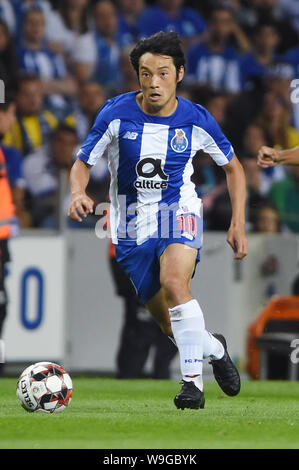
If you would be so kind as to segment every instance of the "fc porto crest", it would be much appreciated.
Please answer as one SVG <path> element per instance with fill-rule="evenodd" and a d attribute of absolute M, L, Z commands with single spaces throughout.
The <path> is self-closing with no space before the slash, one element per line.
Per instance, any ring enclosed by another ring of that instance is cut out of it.
<path fill-rule="evenodd" d="M 175 129 L 175 134 L 173 138 L 171 140 L 171 145 L 172 149 L 176 152 L 183 152 L 187 149 L 188 145 L 188 141 L 184 131 L 181 129 Z"/>

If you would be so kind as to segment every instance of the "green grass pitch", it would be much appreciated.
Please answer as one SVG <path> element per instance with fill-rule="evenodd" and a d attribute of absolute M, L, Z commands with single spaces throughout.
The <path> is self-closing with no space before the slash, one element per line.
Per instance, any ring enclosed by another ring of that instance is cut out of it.
<path fill-rule="evenodd" d="M 299 448 L 299 382 L 275 381 L 243 381 L 240 394 L 233 398 L 224 396 L 215 382 L 205 382 L 206 407 L 202 410 L 177 410 L 173 403 L 173 398 L 180 389 L 179 382 L 171 380 L 119 380 L 111 378 L 88 377 L 73 377 L 74 393 L 72 402 L 66 410 L 58 414 L 28 413 L 18 404 L 15 392 L 17 380 L 12 378 L 0 378 L 0 449 L 7 449 L 226 449 L 284 449 Z"/>

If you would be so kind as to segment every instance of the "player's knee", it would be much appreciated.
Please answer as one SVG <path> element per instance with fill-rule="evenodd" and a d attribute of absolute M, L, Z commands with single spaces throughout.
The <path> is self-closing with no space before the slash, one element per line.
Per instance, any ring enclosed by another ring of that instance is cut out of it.
<path fill-rule="evenodd" d="M 161 284 L 164 289 L 165 294 L 170 295 L 172 295 L 180 291 L 182 287 L 182 284 L 177 276 L 173 276 L 169 275 L 170 276 L 165 276 L 161 278 Z"/>
<path fill-rule="evenodd" d="M 164 290 L 167 301 L 173 304 L 180 304 L 184 298 L 188 295 L 190 290 L 189 287 L 184 280 L 177 276 L 171 276 L 161 279 L 161 284 Z"/>

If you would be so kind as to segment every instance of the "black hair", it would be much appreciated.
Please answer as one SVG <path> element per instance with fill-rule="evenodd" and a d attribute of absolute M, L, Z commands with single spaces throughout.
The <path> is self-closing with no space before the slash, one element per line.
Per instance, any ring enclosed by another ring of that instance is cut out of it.
<path fill-rule="evenodd" d="M 130 55 L 130 59 L 131 63 L 137 74 L 139 77 L 139 60 L 142 55 L 148 52 L 155 54 L 166 55 L 172 57 L 177 72 L 177 76 L 182 66 L 185 67 L 186 60 L 181 46 L 182 42 L 178 34 L 174 32 L 165 32 L 161 31 L 151 36 L 146 38 L 142 38 L 135 46 Z"/>
<path fill-rule="evenodd" d="M 62 121 L 52 132 L 51 137 L 52 139 L 56 137 L 60 132 L 65 132 L 70 133 L 77 137 L 77 133 L 75 127 L 72 126 L 63 122 Z"/>
<path fill-rule="evenodd" d="M 58 9 L 62 18 L 64 23 L 68 29 L 72 29 L 72 26 L 69 14 L 70 14 L 70 9 L 69 2 L 65 0 L 66 1 L 60 2 L 59 1 Z M 83 34 L 88 32 L 88 19 L 89 7 L 87 3 L 87 6 L 83 8 L 82 15 L 79 22 L 79 31 L 82 35 Z"/>
<path fill-rule="evenodd" d="M 40 77 L 36 74 L 24 71 L 19 72 L 21 73 L 17 73 L 16 80 L 17 78 L 16 84 L 14 90 L 14 94 L 15 98 L 17 98 L 19 94 L 20 92 L 21 94 L 23 84 L 25 85 L 33 82 L 40 83 L 41 81 Z"/>
<path fill-rule="evenodd" d="M 32 5 L 25 9 L 25 10 L 22 17 L 22 24 L 23 26 L 28 17 L 31 13 L 38 13 L 42 15 L 45 20 L 45 15 L 43 10 L 40 6 L 36 5 Z"/>
<path fill-rule="evenodd" d="M 40 77 L 36 74 L 23 71 L 25 72 L 20 72 L 18 75 L 18 80 L 16 90 L 17 94 L 19 92 L 21 88 L 23 83 L 34 82 L 41 82 L 41 81 Z"/>
<path fill-rule="evenodd" d="M 230 1 L 224 0 L 216 0 L 215 2 L 214 0 L 211 10 L 211 15 L 216 11 L 227 11 L 233 13 L 233 7 Z"/>
<path fill-rule="evenodd" d="M 269 27 L 273 29 L 277 32 L 278 32 L 278 26 L 277 22 L 274 18 L 270 17 L 261 17 L 255 26 L 254 30 L 255 30 L 256 33 L 258 33 L 264 28 Z"/>

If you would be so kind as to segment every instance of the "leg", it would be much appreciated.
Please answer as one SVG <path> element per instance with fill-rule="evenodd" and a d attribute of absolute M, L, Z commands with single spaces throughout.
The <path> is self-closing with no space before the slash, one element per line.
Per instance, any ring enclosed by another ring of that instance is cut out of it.
<path fill-rule="evenodd" d="M 160 280 L 165 297 L 166 304 L 168 305 L 171 325 L 174 338 L 179 349 L 181 362 L 181 369 L 183 376 L 193 375 L 197 376 L 202 374 L 203 350 L 203 333 L 205 328 L 203 314 L 197 302 L 192 296 L 190 288 L 191 279 L 194 269 L 197 254 L 197 250 L 183 244 L 175 243 L 167 246 L 160 259 Z"/>
<path fill-rule="evenodd" d="M 162 287 L 157 296 L 151 300 L 149 308 L 154 315 L 158 313 L 158 321 L 162 326 L 163 331 L 174 337 L 179 350 L 184 387 L 186 382 L 193 382 L 199 390 L 203 391 L 202 374 L 203 357 L 211 357 L 214 374 L 217 381 L 225 393 L 232 395 L 238 393 L 240 387 L 238 374 L 227 352 L 225 340 L 221 335 L 213 335 L 206 330 L 202 311 L 197 301 L 191 295 L 190 284 L 198 251 L 183 244 L 171 244 L 165 250 L 160 259 L 160 281 Z M 190 407 L 190 390 L 182 391 L 177 397 L 180 407 Z M 189 398 L 181 404 L 179 397 L 182 393 Z M 202 397 L 197 395 L 197 403 L 202 403 Z M 168 306 L 169 315 L 165 312 Z"/>
<path fill-rule="evenodd" d="M 182 306 L 193 300 L 194 308 L 198 310 L 199 316 L 203 316 L 200 308 L 191 293 L 190 287 L 191 279 L 194 269 L 195 260 L 198 251 L 186 245 L 176 243 L 167 246 L 160 259 L 160 280 L 162 286 L 158 293 L 149 300 L 146 305 L 164 333 L 173 339 L 173 334 L 169 312 L 169 308 L 173 308 L 178 305 Z M 223 354 L 223 348 L 221 343 L 206 330 L 204 330 L 202 341 L 203 345 L 203 353 L 204 357 L 220 358 Z"/>
<path fill-rule="evenodd" d="M 160 281 L 164 291 L 165 299 L 169 309 L 178 305 L 183 304 L 193 299 L 190 289 L 190 284 L 195 265 L 197 250 L 186 245 L 177 243 L 174 243 L 167 246 L 160 258 Z"/>
<path fill-rule="evenodd" d="M 167 379 L 171 378 L 170 367 L 171 363 L 178 352 L 176 345 L 171 341 L 167 337 L 161 330 L 153 319 L 154 341 L 154 348 L 153 373 L 153 378 L 160 379 Z"/>
<path fill-rule="evenodd" d="M 170 337 L 173 337 L 167 302 L 166 302 L 164 290 L 162 287 L 146 304 L 146 307 L 150 312 L 153 317 L 159 325 L 163 333 Z"/>
<path fill-rule="evenodd" d="M 149 311 L 160 327 L 163 333 L 167 335 L 171 339 L 175 342 L 172 330 L 169 312 L 168 304 L 166 301 L 164 288 L 161 288 L 159 292 L 149 300 L 146 304 L 146 306 Z M 212 334 L 205 330 L 203 340 L 203 357 L 206 358 L 210 357 L 214 359 L 221 358 L 223 354 L 223 347 L 219 342 Z"/>
<path fill-rule="evenodd" d="M 183 379 L 183 387 L 180 396 L 175 397 L 175 403 L 178 408 L 204 408 L 204 398 L 201 374 L 202 370 L 202 335 L 204 328 L 203 315 L 197 303 L 190 293 L 190 283 L 194 268 L 197 251 L 180 243 L 176 243 L 167 246 L 160 258 L 160 278 L 161 288 L 157 294 L 148 301 L 147 307 L 161 327 L 162 331 L 169 336 L 174 338 L 179 351 L 181 368 Z"/>
<path fill-rule="evenodd" d="M 150 239 L 137 247 L 116 247 L 116 255 L 123 268 L 134 284 L 140 299 L 156 320 L 164 333 L 173 338 L 179 350 L 182 374 L 186 379 L 184 383 L 189 381 L 195 388 L 196 399 L 191 404 L 189 398 L 181 407 L 203 407 L 202 378 L 203 347 L 207 348 L 209 353 L 204 356 L 213 355 L 215 360 L 220 358 L 219 349 L 224 355 L 224 347 L 216 337 L 210 334 L 205 330 L 203 314 L 199 305 L 190 292 L 190 283 L 194 270 L 199 248 L 195 247 L 188 247 L 184 243 L 172 241 L 166 247 L 162 240 Z M 213 353 L 213 345 L 216 346 Z M 218 347 L 217 356 L 215 353 Z"/>

